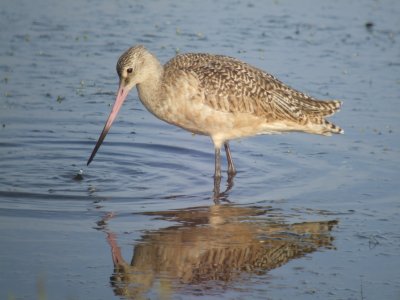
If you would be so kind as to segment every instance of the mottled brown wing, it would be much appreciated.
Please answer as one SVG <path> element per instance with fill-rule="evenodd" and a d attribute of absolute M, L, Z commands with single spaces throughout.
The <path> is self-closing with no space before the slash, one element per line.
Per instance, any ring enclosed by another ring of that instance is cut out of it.
<path fill-rule="evenodd" d="M 320 101 L 295 90 L 289 87 L 271 75 L 263 71 L 229 56 L 195 53 L 184 54 L 179 55 L 166 64 L 166 70 L 170 69 L 180 69 L 190 73 L 194 76 L 197 77 L 205 92 L 205 103 L 217 110 L 229 112 L 246 112 L 265 117 L 268 120 L 279 120 L 283 119 L 297 122 L 301 122 L 311 118 L 321 118 L 332 114 L 340 108 L 340 101 Z"/>
<path fill-rule="evenodd" d="M 268 119 L 284 119 L 299 122 L 310 117 L 321 117 L 333 114 L 340 106 L 340 101 L 320 101 L 306 95 L 287 86 L 271 75 L 257 68 L 230 57 L 216 55 L 196 54 L 189 60 L 190 55 L 186 55 L 186 64 L 184 68 L 189 71 L 194 72 L 204 88 L 207 104 L 218 110 L 230 112 L 243 112 L 252 113 L 256 115 L 264 116 Z M 192 61 L 192 66 L 187 62 Z"/>

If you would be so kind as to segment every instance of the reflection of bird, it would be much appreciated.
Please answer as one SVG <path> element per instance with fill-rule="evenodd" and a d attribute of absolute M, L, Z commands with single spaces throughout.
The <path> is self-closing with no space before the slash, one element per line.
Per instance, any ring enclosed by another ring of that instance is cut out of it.
<path fill-rule="evenodd" d="M 136 85 L 141 102 L 148 110 L 160 119 L 194 133 L 210 136 L 215 146 L 215 178 L 221 178 L 220 149 L 224 145 L 228 163 L 228 175 L 236 174 L 228 142 L 233 139 L 261 134 L 268 134 L 295 131 L 326 135 L 344 132 L 340 128 L 324 119 L 339 110 L 341 101 L 319 101 L 287 86 L 266 72 L 233 58 L 221 55 L 201 54 L 184 54 L 176 56 L 162 67 L 158 59 L 141 46 L 136 46 L 127 50 L 119 59 L 116 67 L 120 80 L 119 88 L 114 106 L 88 162 L 91 162 L 110 128 L 130 90 Z"/>
<path fill-rule="evenodd" d="M 330 232 L 337 221 L 308 222 L 293 224 L 285 224 L 280 217 L 276 221 L 272 218 L 260 218 L 266 214 L 266 210 L 250 207 L 218 206 L 194 208 L 184 210 L 146 213 L 159 219 L 173 221 L 175 225 L 171 227 L 153 231 L 148 231 L 134 247 L 134 253 L 130 263 L 125 261 L 117 242 L 117 237 L 113 232 L 108 232 L 108 241 L 111 247 L 114 266 L 114 273 L 111 280 L 115 293 L 133 299 L 140 298 L 157 285 L 158 280 L 163 280 L 164 287 L 169 286 L 168 290 L 174 289 L 178 283 L 194 285 L 196 289 L 203 285 L 212 284 L 215 280 L 223 282 L 234 282 L 242 273 L 253 274 L 259 274 L 278 267 L 293 259 L 300 257 L 317 250 L 321 247 L 331 248 L 333 239 Z"/>

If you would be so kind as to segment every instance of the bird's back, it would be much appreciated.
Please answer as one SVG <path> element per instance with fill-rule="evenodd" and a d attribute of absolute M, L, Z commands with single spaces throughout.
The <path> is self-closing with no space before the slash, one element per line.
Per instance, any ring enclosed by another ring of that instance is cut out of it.
<path fill-rule="evenodd" d="M 266 123 L 274 123 L 281 122 L 288 125 L 290 130 L 302 131 L 320 134 L 343 133 L 342 129 L 325 120 L 325 117 L 330 116 L 340 109 L 341 102 L 336 100 L 321 101 L 300 92 L 286 85 L 273 76 L 259 69 L 232 57 L 199 53 L 186 53 L 175 57 L 165 64 L 164 69 L 167 76 L 172 76 L 175 71 L 185 72 L 197 78 L 204 93 L 204 103 L 218 111 L 235 113 L 247 113 L 265 119 Z"/>

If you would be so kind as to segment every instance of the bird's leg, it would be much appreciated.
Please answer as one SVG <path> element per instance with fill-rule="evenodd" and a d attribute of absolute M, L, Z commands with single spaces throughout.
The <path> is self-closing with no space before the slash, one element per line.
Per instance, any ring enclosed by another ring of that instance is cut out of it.
<path fill-rule="evenodd" d="M 213 198 L 215 203 L 219 203 L 220 197 L 221 197 L 220 188 L 221 177 L 217 178 L 214 178 L 214 183 Z"/>
<path fill-rule="evenodd" d="M 219 196 L 220 192 L 221 173 L 221 165 L 220 152 L 220 148 L 216 147 L 215 150 L 215 164 L 214 183 L 214 200 L 217 200 Z"/>
<path fill-rule="evenodd" d="M 233 162 L 231 153 L 230 149 L 229 144 L 228 142 L 225 142 L 224 145 L 226 153 L 226 155 L 228 163 L 228 173 L 229 177 L 234 176 L 236 174 L 236 170 Z"/>
<path fill-rule="evenodd" d="M 220 152 L 220 148 L 215 148 L 215 169 L 214 178 L 221 178 L 221 163 Z"/>

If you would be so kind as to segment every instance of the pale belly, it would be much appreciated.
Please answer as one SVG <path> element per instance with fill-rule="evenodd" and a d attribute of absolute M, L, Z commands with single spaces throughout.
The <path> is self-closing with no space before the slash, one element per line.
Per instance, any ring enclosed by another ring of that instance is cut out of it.
<path fill-rule="evenodd" d="M 218 111 L 204 104 L 193 104 L 191 105 L 185 105 L 170 107 L 166 107 L 159 111 L 157 117 L 171 124 L 175 125 L 195 134 L 206 135 L 211 137 L 216 144 L 221 144 L 226 141 L 240 138 L 262 134 L 274 134 L 292 130 L 290 125 L 279 121 L 269 122 L 264 118 L 248 113 L 235 113 Z"/>

